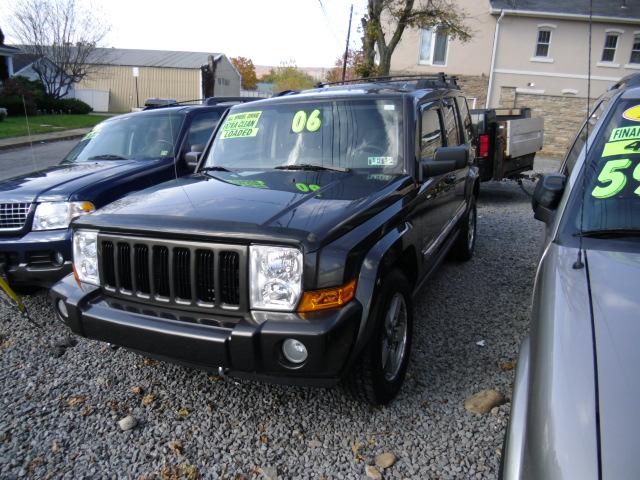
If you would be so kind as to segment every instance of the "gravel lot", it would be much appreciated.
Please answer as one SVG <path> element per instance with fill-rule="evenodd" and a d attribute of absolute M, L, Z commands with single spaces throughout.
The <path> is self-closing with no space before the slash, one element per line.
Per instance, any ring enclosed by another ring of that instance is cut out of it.
<path fill-rule="evenodd" d="M 66 337 L 67 329 L 55 319 L 44 293 L 27 298 L 27 303 L 37 320 L 46 324 L 44 332 L 37 331 L 5 309 L 0 311 L 0 477 L 71 478 L 276 478 L 364 478 L 365 468 L 381 452 L 393 452 L 399 460 L 383 472 L 384 478 L 496 478 L 502 440 L 509 413 L 509 402 L 485 416 L 465 412 L 463 400 L 480 390 L 494 387 L 509 398 L 514 372 L 507 363 L 516 359 L 518 347 L 527 330 L 531 291 L 542 228 L 532 217 L 529 198 L 513 182 L 484 184 L 479 205 L 479 235 L 475 259 L 465 264 L 446 262 L 417 298 L 414 349 L 408 378 L 400 397 L 387 408 L 374 409 L 355 402 L 344 391 L 280 386 L 220 378 L 203 372 L 152 361 L 122 349 L 113 351 L 103 344 L 82 339 L 65 350 L 52 345 Z M 116 422 L 127 415 L 133 415 L 139 422 L 136 428 L 123 433 Z"/>

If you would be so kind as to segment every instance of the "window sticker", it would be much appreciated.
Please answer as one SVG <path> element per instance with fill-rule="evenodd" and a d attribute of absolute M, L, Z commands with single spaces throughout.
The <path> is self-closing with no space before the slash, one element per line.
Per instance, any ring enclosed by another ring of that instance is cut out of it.
<path fill-rule="evenodd" d="M 624 140 L 640 140 L 640 126 L 630 126 L 626 127 L 616 128 L 612 131 L 609 141 L 612 142 Z"/>
<path fill-rule="evenodd" d="M 628 120 L 635 122 L 640 122 L 640 104 L 635 106 L 628 109 L 623 112 L 623 117 Z"/>
<path fill-rule="evenodd" d="M 591 193 L 594 198 L 601 199 L 607 199 L 613 197 L 623 191 L 627 184 L 630 177 L 640 183 L 640 164 L 639 162 L 633 170 L 629 169 L 633 163 L 630 159 L 625 158 L 621 159 L 610 160 L 604 165 L 597 178 L 598 182 L 603 185 L 596 185 Z M 640 197 L 640 185 L 633 192 Z"/>
<path fill-rule="evenodd" d="M 168 150 L 162 150 L 160 154 L 160 156 L 165 156 L 169 153 Z"/>
<path fill-rule="evenodd" d="M 309 132 L 313 133 L 318 131 L 322 124 L 321 113 L 319 109 L 314 109 L 309 115 L 303 110 L 297 111 L 293 117 L 291 129 L 292 129 L 293 133 L 302 133 L 305 129 Z"/>
<path fill-rule="evenodd" d="M 396 164 L 396 160 L 392 157 L 383 156 L 379 156 L 377 157 L 368 157 L 368 165 L 371 166 L 395 166 Z"/>
<path fill-rule="evenodd" d="M 385 104 L 383 108 L 388 111 L 394 111 L 395 109 L 395 105 L 391 104 Z"/>
<path fill-rule="evenodd" d="M 640 154 L 640 140 L 630 140 L 626 141 L 610 142 L 605 145 L 603 152 L 602 157 L 607 157 L 616 155 L 633 154 Z"/>
<path fill-rule="evenodd" d="M 257 125 L 263 111 L 252 111 L 233 114 L 230 114 L 222 127 L 221 139 L 244 138 L 256 136 L 259 130 Z"/>

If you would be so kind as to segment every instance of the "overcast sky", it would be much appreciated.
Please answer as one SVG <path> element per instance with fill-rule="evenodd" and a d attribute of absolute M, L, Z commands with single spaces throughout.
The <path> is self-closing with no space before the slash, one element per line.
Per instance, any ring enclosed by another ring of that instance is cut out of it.
<path fill-rule="evenodd" d="M 336 58 L 344 52 L 350 4 L 354 4 L 351 45 L 357 47 L 361 42 L 361 35 L 358 31 L 361 17 L 366 7 L 366 0 L 109 0 L 93 2 L 106 22 L 112 25 L 111 31 L 103 46 L 125 48 L 221 52 L 231 56 L 243 56 L 251 58 L 257 65 L 277 65 L 284 61 L 294 60 L 298 66 L 332 66 Z M 11 36 L 11 11 L 17 0 L 0 0 L 0 26 L 7 36 L 6 43 L 16 41 Z M 76 0 L 80 3 L 90 4 L 89 0 Z"/>

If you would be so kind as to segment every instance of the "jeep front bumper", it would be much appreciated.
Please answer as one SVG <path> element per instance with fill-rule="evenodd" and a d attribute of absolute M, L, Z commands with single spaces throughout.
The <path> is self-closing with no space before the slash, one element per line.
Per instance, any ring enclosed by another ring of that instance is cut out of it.
<path fill-rule="evenodd" d="M 75 334 L 117 345 L 168 361 L 216 371 L 221 367 L 232 375 L 256 377 L 274 382 L 307 385 L 330 386 L 338 382 L 351 355 L 362 315 L 362 305 L 354 300 L 342 308 L 306 314 L 271 312 L 254 312 L 242 317 L 215 315 L 208 316 L 174 309 L 163 309 L 109 297 L 98 287 L 84 284 L 79 288 L 73 276 L 69 274 L 50 291 L 54 309 Z M 282 343 L 290 337 L 306 345 L 308 356 L 304 363 L 297 365 L 287 362 L 282 353 Z M 61 312 L 60 301 L 66 306 L 66 316 Z"/>

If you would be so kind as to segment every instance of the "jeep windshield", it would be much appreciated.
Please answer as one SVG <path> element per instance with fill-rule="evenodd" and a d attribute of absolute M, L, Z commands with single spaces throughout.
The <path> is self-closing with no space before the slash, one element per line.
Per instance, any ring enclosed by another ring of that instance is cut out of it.
<path fill-rule="evenodd" d="M 153 112 L 116 117 L 99 124 L 74 147 L 65 158 L 62 163 L 73 163 L 89 161 L 108 160 L 150 159 L 154 158 L 173 157 L 175 145 L 184 119 L 184 114 L 175 112 L 167 112 L 157 113 Z"/>
<path fill-rule="evenodd" d="M 351 171 L 386 174 L 399 174 L 404 172 L 402 122 L 402 104 L 398 99 L 378 100 L 351 100 L 301 101 L 282 102 L 260 105 L 248 105 L 232 110 L 220 127 L 204 165 L 204 170 L 219 167 L 235 170 L 327 170 L 346 173 Z"/>
<path fill-rule="evenodd" d="M 635 232 L 640 232 L 640 99 L 620 101 L 612 110 L 597 138 L 591 147 L 585 169 L 586 181 L 584 190 L 582 228 L 579 208 L 574 209 L 574 226 L 582 235 L 595 238 L 636 237 Z M 577 188 L 577 195 L 582 195 L 582 188 Z"/>

